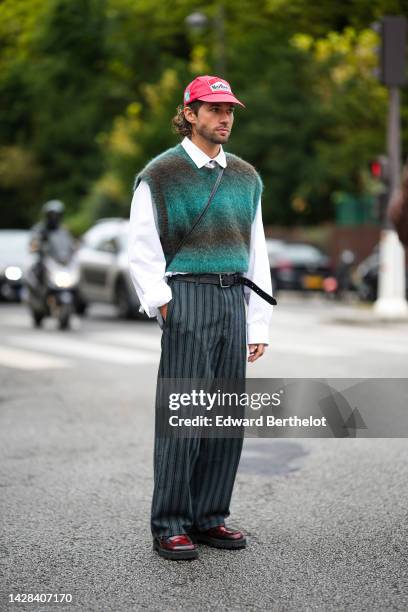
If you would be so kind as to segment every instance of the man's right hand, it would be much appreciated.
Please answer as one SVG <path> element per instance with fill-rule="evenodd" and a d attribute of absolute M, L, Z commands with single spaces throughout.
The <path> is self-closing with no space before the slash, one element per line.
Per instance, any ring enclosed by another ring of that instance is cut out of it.
<path fill-rule="evenodd" d="M 159 310 L 164 321 L 166 320 L 167 315 L 167 311 L 168 303 L 165 304 L 159 307 Z"/>

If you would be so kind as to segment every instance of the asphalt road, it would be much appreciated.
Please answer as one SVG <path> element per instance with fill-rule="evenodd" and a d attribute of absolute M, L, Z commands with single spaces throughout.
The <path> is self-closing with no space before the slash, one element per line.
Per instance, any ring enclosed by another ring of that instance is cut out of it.
<path fill-rule="evenodd" d="M 289 610 L 408 610 L 407 440 L 403 439 L 246 439 L 233 498 L 230 525 L 245 529 L 249 544 L 245 551 L 219 551 L 201 546 L 199 561 L 175 563 L 158 558 L 151 550 L 149 515 L 152 480 L 153 405 L 160 348 L 160 330 L 156 322 L 119 322 L 109 308 L 96 307 L 68 333 L 56 330 L 50 320 L 44 330 L 33 330 L 24 306 L 0 304 L 0 514 L 2 524 L 0 610 L 57 610 L 86 611 Z M 271 325 L 271 344 L 263 358 L 248 366 L 247 377 L 407 377 L 408 324 L 383 324 L 372 319 L 367 309 L 337 306 L 321 300 L 282 296 Z M 72 593 L 72 604 L 8 603 L 11 593 Z"/>

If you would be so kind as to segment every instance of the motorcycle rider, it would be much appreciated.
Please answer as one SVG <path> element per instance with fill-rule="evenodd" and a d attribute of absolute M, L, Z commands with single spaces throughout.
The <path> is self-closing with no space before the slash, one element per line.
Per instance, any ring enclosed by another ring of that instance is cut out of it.
<path fill-rule="evenodd" d="M 43 219 L 32 227 L 31 232 L 30 248 L 31 252 L 38 254 L 38 259 L 33 267 L 33 271 L 42 287 L 46 283 L 45 272 L 44 259 L 47 254 L 57 261 L 63 264 L 69 262 L 72 257 L 75 250 L 75 241 L 69 230 L 62 226 L 62 222 L 65 208 L 63 203 L 59 200 L 50 200 L 43 205 L 42 209 Z"/>

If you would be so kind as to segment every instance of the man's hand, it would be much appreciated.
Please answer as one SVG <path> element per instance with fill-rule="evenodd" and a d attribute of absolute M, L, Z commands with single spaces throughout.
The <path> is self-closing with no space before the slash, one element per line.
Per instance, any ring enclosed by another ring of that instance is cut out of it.
<path fill-rule="evenodd" d="M 264 354 L 265 350 L 265 344 L 250 344 L 248 345 L 249 351 L 250 354 L 248 358 L 248 362 L 253 362 L 255 361 Z"/>
<path fill-rule="evenodd" d="M 159 307 L 159 310 L 164 321 L 166 320 L 167 315 L 167 311 L 168 303 L 165 304 Z"/>

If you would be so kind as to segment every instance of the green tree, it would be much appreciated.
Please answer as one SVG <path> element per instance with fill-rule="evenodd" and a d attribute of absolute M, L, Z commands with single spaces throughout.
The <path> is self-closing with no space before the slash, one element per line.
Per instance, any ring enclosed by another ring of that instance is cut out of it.
<path fill-rule="evenodd" d="M 315 143 L 315 162 L 319 169 L 319 174 L 313 173 L 298 186 L 299 194 L 315 203 L 318 218 L 322 218 L 324 203 L 333 202 L 332 194 L 340 190 L 359 196 L 369 191 L 368 163 L 370 159 L 384 150 L 387 109 L 387 92 L 374 75 L 374 69 L 377 65 L 376 48 L 378 44 L 377 35 L 371 30 L 357 31 L 349 26 L 342 33 L 331 32 L 325 37 L 316 39 L 304 34 L 295 36 L 292 43 L 314 59 L 316 91 L 322 107 L 322 114 L 329 120 L 322 125 Z"/>
<path fill-rule="evenodd" d="M 51 196 L 66 200 L 73 227 L 79 232 L 101 214 L 128 214 L 133 176 L 149 159 L 176 141 L 169 125 L 186 83 L 199 73 L 215 73 L 222 47 L 219 43 L 219 31 L 225 30 L 224 56 L 226 68 L 225 76 L 246 104 L 246 110 L 238 109 L 233 136 L 227 148 L 255 164 L 265 182 L 264 213 L 267 223 L 315 223 L 334 217 L 332 194 L 340 190 L 358 194 L 369 189 L 364 170 L 368 159 L 385 149 L 386 91 L 370 73 L 376 61 L 374 35 L 367 26 L 386 13 L 406 14 L 408 0 L 351 0 L 342 4 L 328 2 L 315 4 L 301 0 L 209 0 L 203 9 L 209 20 L 201 32 L 188 32 L 184 18 L 198 8 L 195 0 L 8 0 L 0 2 L 0 187 L 2 226 L 27 225 L 33 221 L 43 201 Z M 408 151 L 408 102 L 406 90 L 402 96 L 403 148 Z M 224 29 L 219 20 L 224 13 Z"/>

